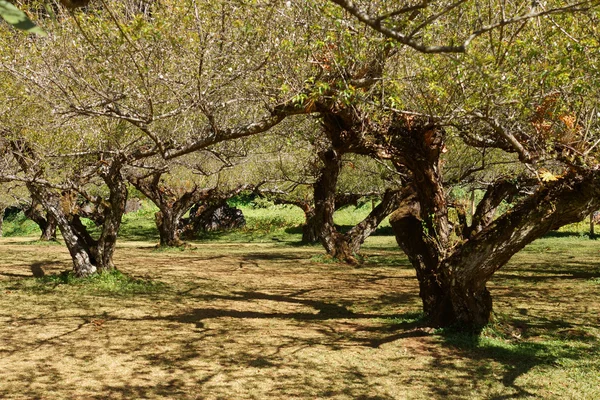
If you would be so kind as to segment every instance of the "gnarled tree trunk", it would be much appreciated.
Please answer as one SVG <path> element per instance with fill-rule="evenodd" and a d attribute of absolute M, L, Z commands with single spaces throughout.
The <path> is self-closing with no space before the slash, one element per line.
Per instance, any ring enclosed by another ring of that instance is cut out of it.
<path fill-rule="evenodd" d="M 104 217 L 100 236 L 97 242 L 96 250 L 97 256 L 97 266 L 100 271 L 114 269 L 113 257 L 116 247 L 118 233 L 126 207 L 128 193 L 126 181 L 122 174 L 122 160 L 116 159 L 100 173 L 109 190 L 109 197 L 104 206 Z"/>
<path fill-rule="evenodd" d="M 30 207 L 26 208 L 24 212 L 26 216 L 37 224 L 41 231 L 40 241 L 56 241 L 56 237 L 57 223 L 55 218 L 51 214 L 47 212 L 44 214 L 42 206 L 33 198 Z"/>
<path fill-rule="evenodd" d="M 89 244 L 80 235 L 77 230 L 72 221 L 72 216 L 69 211 L 64 209 L 64 203 L 59 195 L 42 186 L 27 184 L 28 188 L 31 194 L 56 221 L 72 259 L 74 273 L 80 277 L 92 275 L 97 272 L 94 256 L 90 253 Z"/>
<path fill-rule="evenodd" d="M 305 223 L 302 227 L 302 237 L 301 242 L 305 244 L 311 244 L 319 242 L 319 227 L 315 218 L 315 211 L 312 206 L 308 211 L 305 211 Z"/>
<path fill-rule="evenodd" d="M 495 211 L 502 200 L 516 193 L 516 186 L 501 180 L 490 187 L 474 213 L 471 226 L 456 230 L 464 236 L 452 242 L 449 236 L 448 209 L 439 172 L 439 155 L 443 145 L 443 132 L 427 126 L 417 125 L 395 134 L 405 142 L 396 145 L 400 149 L 407 144 L 399 161 L 413 173 L 413 192 L 391 216 L 390 221 L 399 245 L 404 250 L 416 271 L 424 310 L 433 326 L 457 325 L 464 328 L 479 328 L 489 321 L 492 311 L 492 299 L 486 285 L 496 271 L 506 264 L 512 256 L 529 244 L 549 231 L 569 223 L 580 221 L 600 204 L 600 171 L 571 169 L 555 182 L 535 182 L 537 189 L 501 216 L 494 219 Z"/>
<path fill-rule="evenodd" d="M 160 209 L 155 215 L 155 221 L 159 234 L 160 241 L 158 246 L 165 247 L 176 247 L 181 246 L 185 243 L 181 240 L 182 226 L 182 217 L 190 208 L 195 203 L 205 196 L 209 195 L 209 190 L 205 190 L 195 186 L 189 190 L 180 191 L 169 187 L 161 181 L 162 175 L 166 172 L 162 170 L 157 170 L 146 176 L 138 176 L 130 174 L 128 178 L 131 183 Z"/>
<path fill-rule="evenodd" d="M 314 194 L 315 210 L 314 223 L 318 228 L 318 236 L 327 253 L 333 257 L 351 264 L 356 264 L 357 260 L 348 242 L 340 232 L 338 232 L 334 225 L 333 216 L 336 209 L 335 198 L 336 190 L 338 179 L 342 166 L 342 155 L 331 148 L 318 154 L 324 164 L 321 175 L 314 185 Z"/>
<path fill-rule="evenodd" d="M 120 174 L 120 164 L 116 160 L 113 165 L 101 174 L 109 189 L 109 197 L 103 208 L 104 212 L 100 236 L 96 241 L 89 233 L 77 213 L 76 196 L 75 192 L 64 192 L 60 195 L 41 185 L 28 184 L 29 191 L 36 200 L 56 222 L 61 232 L 63 238 L 73 260 L 75 274 L 80 277 L 88 276 L 98 272 L 109 270 L 114 268 L 113 258 L 117 240 L 117 236 L 125 206 L 127 195 L 127 188 L 125 182 Z"/>
<path fill-rule="evenodd" d="M 158 246 L 165 247 L 178 247 L 183 245 L 184 243 L 180 238 L 180 233 L 181 229 L 180 224 L 182 213 L 175 212 L 174 210 L 166 207 L 155 213 L 155 221 L 159 234 L 160 241 Z"/>

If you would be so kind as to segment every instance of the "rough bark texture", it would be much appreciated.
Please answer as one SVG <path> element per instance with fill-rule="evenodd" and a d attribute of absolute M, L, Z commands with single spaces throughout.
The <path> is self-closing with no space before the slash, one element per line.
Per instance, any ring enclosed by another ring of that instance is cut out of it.
<path fill-rule="evenodd" d="M 157 171 L 148 176 L 140 177 L 131 174 L 128 179 L 133 185 L 152 201 L 160 210 L 155 214 L 156 225 L 159 232 L 160 240 L 160 246 L 171 247 L 177 247 L 185 244 L 181 239 L 181 235 L 183 228 L 181 220 L 183 216 L 195 203 L 212 194 L 211 189 L 202 189 L 195 185 L 189 190 L 178 191 L 167 186 L 161 179 L 164 171 Z"/>
<path fill-rule="evenodd" d="M 31 194 L 57 222 L 63 238 L 71 256 L 73 263 L 73 269 L 75 274 L 80 277 L 92 275 L 97 272 L 94 256 L 90 253 L 89 245 L 80 235 L 73 224 L 72 215 L 65 208 L 60 196 L 44 187 L 31 184 L 27 184 L 28 188 Z"/>
<path fill-rule="evenodd" d="M 302 227 L 302 237 L 301 242 L 307 244 L 319 243 L 319 227 L 315 218 L 315 211 L 312 206 L 309 211 L 305 211 L 305 223 Z"/>
<path fill-rule="evenodd" d="M 180 221 L 182 214 L 179 214 L 168 208 L 162 208 L 164 209 L 155 213 L 155 222 L 159 233 L 160 241 L 159 246 L 176 247 L 184 245 L 184 243 L 180 238 L 180 233 L 181 229 L 180 225 Z"/>
<path fill-rule="evenodd" d="M 155 215 L 155 220 L 160 238 L 160 246 L 175 247 L 184 245 L 181 237 L 193 238 L 198 231 L 205 230 L 203 226 L 207 226 L 208 217 L 202 218 L 201 213 L 207 211 L 205 207 L 211 207 L 213 213 L 220 207 L 226 204 L 226 200 L 245 190 L 253 189 L 251 185 L 243 185 L 227 190 L 220 191 L 216 188 L 202 188 L 196 185 L 189 189 L 170 187 L 161 179 L 165 171 L 160 170 L 145 176 L 138 176 L 130 174 L 128 178 L 131 183 L 154 203 L 160 209 Z M 183 220 L 183 216 L 189 209 L 194 209 L 190 213 L 190 218 Z"/>
<path fill-rule="evenodd" d="M 116 163 L 101 174 L 109 189 L 109 198 L 104 207 L 104 217 L 100 236 L 98 240 L 93 239 L 80 219 L 77 213 L 76 195 L 73 191 L 59 194 L 41 185 L 27 184 L 28 188 L 32 196 L 56 222 L 61 232 L 63 238 L 73 260 L 75 274 L 80 277 L 88 276 L 97 272 L 108 270 L 114 268 L 113 257 L 116 245 L 117 235 L 125 208 L 125 204 L 127 197 L 127 187 L 120 174 L 120 163 Z"/>
<path fill-rule="evenodd" d="M 401 202 L 408 192 L 405 190 L 388 190 L 384 194 L 380 203 L 370 212 L 368 216 L 344 235 L 349 243 L 351 249 L 354 253 L 358 253 L 365 240 L 376 230 L 380 223 L 396 209 L 401 203 Z"/>
<path fill-rule="evenodd" d="M 101 176 L 109 191 L 109 197 L 104 206 L 104 219 L 100 236 L 95 250 L 97 254 L 97 266 L 100 271 L 114 269 L 113 257 L 116 246 L 118 233 L 126 207 L 128 193 L 126 181 L 122 174 L 122 170 L 123 164 L 121 160 L 115 159 L 113 162 L 101 171 Z"/>
<path fill-rule="evenodd" d="M 56 241 L 56 237 L 57 223 L 55 218 L 49 213 L 44 211 L 42 206 L 33 198 L 30 206 L 24 210 L 24 214 L 30 219 L 36 223 L 41 230 L 40 241 Z"/>
<path fill-rule="evenodd" d="M 321 175 L 314 185 L 314 191 L 315 213 L 314 222 L 318 229 L 318 236 L 327 253 L 333 257 L 351 264 L 355 264 L 358 262 L 349 244 L 342 234 L 338 232 L 334 225 L 333 216 L 336 209 L 335 196 L 338 179 L 342 166 L 342 155 L 333 149 L 329 149 L 318 154 L 324 165 Z"/>
<path fill-rule="evenodd" d="M 417 126 L 421 131 L 420 136 L 413 132 L 405 133 L 403 139 L 413 140 L 409 147 L 414 149 L 412 153 L 402 152 L 402 163 L 410 169 L 414 177 L 413 194 L 405 199 L 400 208 L 389 218 L 399 245 L 406 253 L 415 269 L 420 286 L 420 294 L 425 312 L 434 326 L 457 325 L 464 328 L 475 328 L 483 326 L 489 321 L 492 310 L 492 299 L 486 284 L 496 271 L 508 262 L 510 258 L 528 244 L 550 231 L 566 224 L 581 220 L 600 204 L 600 173 L 596 171 L 569 171 L 556 182 L 538 183 L 537 191 L 528 196 L 499 218 L 493 219 L 500 201 L 518 192 L 514 184 L 502 181 L 490 186 L 474 214 L 471 225 L 461 231 L 465 234 L 460 241 L 451 244 L 449 236 L 446 199 L 443 193 L 439 169 L 439 150 L 443 144 L 443 137 L 431 139 L 431 135 Z M 420 148 L 418 140 L 423 140 Z"/>

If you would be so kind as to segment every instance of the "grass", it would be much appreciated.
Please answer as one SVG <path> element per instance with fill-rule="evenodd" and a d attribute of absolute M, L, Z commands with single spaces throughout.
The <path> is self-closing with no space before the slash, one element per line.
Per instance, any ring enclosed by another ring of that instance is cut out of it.
<path fill-rule="evenodd" d="M 158 236 L 153 219 L 154 208 L 146 203 L 142 210 L 125 216 L 115 260 L 120 270 L 80 280 L 68 272 L 72 264 L 64 246 L 36 241 L 33 236 L 40 234 L 22 216 L 5 222 L 4 230 L 16 236 L 0 239 L 0 352 L 0 397 L 9 399 L 42 398 L 72 399 L 130 398 L 227 399 L 444 399 L 600 399 L 600 307 L 596 289 L 600 282 L 599 243 L 586 237 L 587 223 L 574 224 L 529 245 L 496 274 L 489 287 L 494 299 L 494 321 L 478 336 L 447 330 L 432 330 L 425 327 L 414 272 L 385 225 L 365 242 L 362 267 L 352 268 L 325 257 L 320 246 L 298 246 L 304 216 L 298 208 L 282 206 L 264 208 L 241 205 L 248 226 L 229 232 L 207 234 L 187 248 L 155 249 Z M 356 210 L 347 207 L 336 214 L 336 223 L 347 228 L 371 211 L 368 205 Z"/>
<path fill-rule="evenodd" d="M 3 223 L 2 229 L 2 233 L 4 237 L 17 237 L 24 236 L 41 235 L 41 231 L 36 223 L 26 217 L 22 211 L 15 215 L 10 218 L 5 219 Z"/>
<path fill-rule="evenodd" d="M 70 270 L 66 270 L 59 273 L 55 273 L 48 275 L 43 275 L 32 280 L 22 280 L 18 282 L 22 285 L 19 289 L 30 290 L 37 292 L 43 292 L 60 289 L 65 285 L 83 293 L 89 293 L 115 295 L 136 295 L 159 292 L 166 290 L 166 285 L 161 282 L 156 282 L 149 279 L 136 278 L 127 275 L 116 269 L 84 278 L 79 278 Z"/>
<path fill-rule="evenodd" d="M 120 271 L 80 280 L 67 273 L 71 260 L 63 246 L 44 246 L 27 238 L 0 239 L 0 371 L 0 397 L 10 399 L 41 398 L 66 399 L 136 398 L 219 399 L 510 399 L 600 399 L 600 308 L 595 287 L 600 278 L 600 252 L 596 242 L 575 237 L 541 239 L 526 248 L 498 273 L 489 286 L 494 299 L 495 319 L 480 336 L 425 328 L 413 269 L 390 237 L 378 236 L 365 245 L 365 264 L 358 269 L 325 261 L 319 247 L 283 246 L 279 243 L 199 242 L 184 251 L 155 251 L 153 242 L 121 241 L 115 259 Z"/>
<path fill-rule="evenodd" d="M 241 209 L 246 219 L 246 227 L 229 231 L 199 233 L 197 240 L 201 242 L 229 242 L 246 243 L 250 242 L 263 243 L 274 241 L 286 244 L 300 243 L 305 214 L 297 207 L 288 205 L 273 205 L 267 202 L 261 202 L 257 205 L 249 201 L 238 201 L 231 205 Z M 154 213 L 159 209 L 150 202 L 145 199 L 140 210 L 124 215 L 119 235 L 123 240 L 142 240 L 157 241 L 159 237 L 154 220 Z M 345 207 L 337 211 L 334 216 L 334 221 L 341 231 L 346 231 L 366 217 L 371 210 L 371 203 L 365 203 L 358 207 L 351 206 Z M 37 236 L 41 233 L 36 224 L 25 217 L 22 212 L 11 219 L 4 221 L 3 232 L 5 237 Z M 589 224 L 586 220 L 582 222 L 568 225 L 550 233 L 547 237 L 572 237 L 589 238 Z M 387 219 L 378 228 L 372 237 L 394 235 Z M 93 235 L 97 235 L 98 231 L 92 221 L 84 220 Z"/>

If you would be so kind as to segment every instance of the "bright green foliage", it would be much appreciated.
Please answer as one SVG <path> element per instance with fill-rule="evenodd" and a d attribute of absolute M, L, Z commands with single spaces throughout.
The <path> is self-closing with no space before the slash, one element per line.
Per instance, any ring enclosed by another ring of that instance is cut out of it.
<path fill-rule="evenodd" d="M 13 26 L 18 29 L 25 31 L 29 33 L 36 34 L 41 36 L 45 36 L 48 34 L 46 32 L 34 23 L 31 20 L 25 13 L 6 0 L 0 0 L 0 17 Z"/>

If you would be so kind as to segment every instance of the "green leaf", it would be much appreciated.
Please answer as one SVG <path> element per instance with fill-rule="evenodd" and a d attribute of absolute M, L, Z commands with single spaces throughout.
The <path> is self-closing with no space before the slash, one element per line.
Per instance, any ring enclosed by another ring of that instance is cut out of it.
<path fill-rule="evenodd" d="M 12 4 L 5 0 L 0 0 L 0 15 L 5 21 L 13 26 L 18 29 L 31 33 L 37 34 L 41 36 L 47 36 L 46 32 L 32 22 L 23 11 L 20 10 Z"/>

